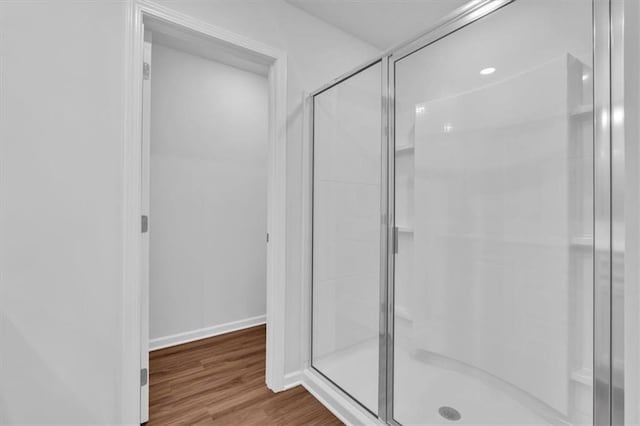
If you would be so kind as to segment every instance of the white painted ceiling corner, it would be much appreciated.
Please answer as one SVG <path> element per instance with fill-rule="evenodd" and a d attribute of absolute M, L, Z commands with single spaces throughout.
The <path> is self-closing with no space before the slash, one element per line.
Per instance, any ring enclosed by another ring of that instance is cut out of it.
<path fill-rule="evenodd" d="M 422 33 L 442 18 L 469 1 L 467 0 L 285 0 L 290 4 L 321 20 L 326 22 L 383 51 L 412 38 Z"/>

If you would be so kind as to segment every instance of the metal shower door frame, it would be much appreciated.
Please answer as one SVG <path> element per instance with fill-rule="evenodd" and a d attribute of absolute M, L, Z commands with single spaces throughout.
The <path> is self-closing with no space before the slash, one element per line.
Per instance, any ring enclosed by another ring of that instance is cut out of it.
<path fill-rule="evenodd" d="M 612 359 L 623 359 L 624 341 L 612 342 L 612 327 L 623 329 L 623 302 L 612 297 L 613 276 L 624 276 L 624 261 L 613 262 L 614 249 L 624 260 L 624 181 L 614 181 L 611 170 L 624 170 L 624 140 L 618 137 L 612 118 L 612 97 L 624 97 L 611 84 L 619 78 L 622 71 L 611 65 L 622 63 L 623 51 L 618 44 L 620 39 L 613 36 L 613 29 L 625 16 L 619 0 L 592 0 L 593 22 L 594 164 L 594 201 L 593 258 L 602 261 L 594 262 L 593 279 L 594 313 L 593 334 L 594 341 L 593 378 L 593 420 L 596 425 L 624 425 L 624 362 L 613 364 Z M 453 12 L 421 36 L 395 47 L 321 87 L 309 95 L 312 105 L 314 96 L 344 81 L 376 63 L 382 63 L 382 117 L 381 212 L 379 378 L 378 419 L 389 424 L 400 425 L 393 419 L 394 343 L 394 247 L 397 243 L 395 229 L 395 66 L 397 61 L 518 0 L 474 0 Z M 312 308 L 309 322 L 312 342 Z M 612 147 L 616 147 L 618 155 L 612 156 Z M 313 287 L 311 287 L 311 306 L 313 306 Z M 310 141 L 313 147 L 313 131 Z"/>

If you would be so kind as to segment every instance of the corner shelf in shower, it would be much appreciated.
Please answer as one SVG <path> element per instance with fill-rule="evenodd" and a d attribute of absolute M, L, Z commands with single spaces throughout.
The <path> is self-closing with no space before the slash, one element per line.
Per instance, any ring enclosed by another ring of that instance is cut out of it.
<path fill-rule="evenodd" d="M 401 233 L 409 234 L 413 234 L 414 232 L 413 228 L 408 227 L 404 226 L 398 226 L 398 232 Z"/>
<path fill-rule="evenodd" d="M 582 105 L 576 108 L 570 112 L 570 116 L 575 117 L 590 117 L 593 112 L 593 106 L 590 104 L 586 105 Z"/>
<path fill-rule="evenodd" d="M 402 319 L 408 322 L 413 322 L 413 315 L 412 317 L 411 312 L 407 307 L 400 305 L 396 304 L 394 307 L 394 317 Z"/>
<path fill-rule="evenodd" d="M 571 374 L 571 379 L 575 382 L 583 384 L 587 386 L 593 386 L 593 373 L 591 369 L 587 368 L 583 368 L 578 370 L 574 370 Z"/>
<path fill-rule="evenodd" d="M 397 146 L 395 152 L 398 154 L 405 153 L 410 154 L 414 152 L 414 148 L 415 148 L 413 144 L 409 144 L 407 145 Z"/>
<path fill-rule="evenodd" d="M 592 248 L 593 246 L 593 239 L 592 235 L 585 235 L 587 234 L 578 236 L 572 238 L 570 244 L 572 247 L 587 248 Z"/>

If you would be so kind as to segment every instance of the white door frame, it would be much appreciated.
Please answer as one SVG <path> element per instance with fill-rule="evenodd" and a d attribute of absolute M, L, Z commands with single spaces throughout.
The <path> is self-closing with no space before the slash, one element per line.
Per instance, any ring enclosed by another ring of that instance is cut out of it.
<path fill-rule="evenodd" d="M 141 423 L 141 389 L 140 376 L 142 351 L 147 351 L 148 341 L 143 342 L 142 326 L 149 323 L 142 318 L 144 297 L 142 281 L 141 233 L 142 115 L 142 106 L 144 18 L 153 18 L 181 28 L 232 48 L 241 57 L 255 61 L 256 56 L 269 61 L 269 117 L 267 207 L 267 230 L 269 237 L 267 252 L 267 289 L 266 314 L 267 330 L 266 353 L 266 384 L 273 391 L 282 391 L 285 387 L 284 367 L 285 355 L 286 190 L 286 126 L 287 114 L 286 71 L 286 54 L 280 50 L 193 18 L 147 0 L 132 0 L 126 45 L 127 63 L 125 73 L 127 91 L 126 96 L 125 133 L 123 151 L 123 277 L 122 285 L 123 305 L 122 327 L 123 349 L 121 395 L 122 424 Z"/>

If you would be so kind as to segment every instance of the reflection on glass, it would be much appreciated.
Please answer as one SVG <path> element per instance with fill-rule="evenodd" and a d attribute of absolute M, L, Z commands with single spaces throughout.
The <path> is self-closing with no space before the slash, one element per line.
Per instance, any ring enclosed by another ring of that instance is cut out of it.
<path fill-rule="evenodd" d="M 592 416 L 593 177 L 591 3 L 577 0 L 520 0 L 395 63 L 396 111 L 395 212 L 400 244 L 395 258 L 394 377 L 394 419 L 403 424 L 436 424 L 446 422 L 443 407 L 455 409 L 465 424 L 591 424 Z"/>
<path fill-rule="evenodd" d="M 381 64 L 378 63 L 314 97 L 313 260 L 313 295 L 312 364 L 315 368 L 371 411 L 377 412 L 378 390 L 378 359 L 380 262 L 381 124 Z"/>

